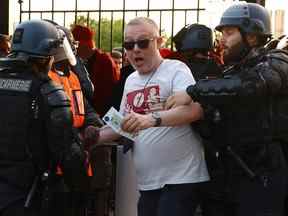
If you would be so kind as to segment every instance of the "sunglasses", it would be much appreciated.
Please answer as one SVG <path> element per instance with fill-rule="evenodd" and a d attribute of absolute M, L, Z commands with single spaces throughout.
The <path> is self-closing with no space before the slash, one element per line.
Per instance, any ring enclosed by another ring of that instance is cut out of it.
<path fill-rule="evenodd" d="M 147 49 L 151 40 L 152 41 L 156 38 L 152 38 L 150 39 L 143 39 L 135 41 L 124 41 L 123 47 L 127 50 L 131 50 L 134 49 L 136 43 L 137 45 L 137 47 L 141 49 Z"/>

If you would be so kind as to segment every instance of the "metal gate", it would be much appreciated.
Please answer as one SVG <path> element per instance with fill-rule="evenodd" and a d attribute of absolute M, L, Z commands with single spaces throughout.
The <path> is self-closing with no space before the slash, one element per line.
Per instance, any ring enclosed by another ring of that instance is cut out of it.
<path fill-rule="evenodd" d="M 106 51 L 110 51 L 115 47 L 122 47 L 123 37 L 123 31 L 126 23 L 131 19 L 138 16 L 144 16 L 151 17 L 159 25 L 160 35 L 165 36 L 167 40 L 166 46 L 173 49 L 172 39 L 175 33 L 181 28 L 187 24 L 200 22 L 201 11 L 205 11 L 205 9 L 200 7 L 200 0 L 191 0 L 188 2 L 193 2 L 194 7 L 181 8 L 177 2 L 182 0 L 114 0 L 114 2 L 121 2 L 121 8 L 115 8 L 115 5 L 109 5 L 110 7 L 105 6 L 105 3 L 110 0 L 94 0 L 94 6 L 90 5 L 89 9 L 81 8 L 81 3 L 89 0 L 71 0 L 75 4 L 63 8 L 57 7 L 57 3 L 62 2 L 68 2 L 68 0 L 64 1 L 48 0 L 42 0 L 41 3 L 45 5 L 48 9 L 39 9 L 34 5 L 39 5 L 39 0 L 19 0 L 20 8 L 20 14 L 19 21 L 34 19 L 49 19 L 69 28 L 72 25 L 81 22 L 88 26 L 93 26 L 94 30 L 96 29 L 95 40 L 97 48 L 103 49 Z M 116 164 L 117 145 L 112 150 L 111 165 L 112 163 L 111 180 L 111 184 L 109 187 L 109 196 L 105 206 L 108 205 L 108 210 L 103 213 L 104 216 L 111 216 L 116 214 L 115 207 Z M 85 215 L 98 215 L 96 202 L 103 190 L 98 189 L 97 193 L 91 193 L 91 197 L 89 199 L 89 206 Z M 165 1 L 169 3 L 166 7 L 159 8 L 153 7 L 153 2 L 161 2 L 163 5 Z M 141 6 L 132 8 L 128 3 L 133 1 L 133 2 L 137 2 L 137 6 L 142 3 L 142 8 Z M 120 35 L 120 42 L 117 44 L 115 39 L 116 33 Z M 104 47 L 104 39 L 109 42 L 108 47 Z M 119 29 L 115 34 L 115 27 Z M 118 23 L 122 26 L 117 26 Z"/>
<path fill-rule="evenodd" d="M 40 0 L 19 0 L 20 8 L 20 14 L 19 21 L 22 21 L 35 18 L 46 19 L 50 19 L 57 22 L 61 25 L 68 27 L 70 27 L 71 23 L 77 23 L 81 20 L 84 21 L 87 26 L 91 26 L 91 20 L 97 22 L 95 38 L 96 46 L 99 48 L 103 48 L 103 42 L 104 38 L 109 40 L 110 44 L 103 49 L 110 52 L 114 46 L 122 46 L 123 38 L 123 34 L 119 37 L 121 37 L 120 43 L 115 44 L 115 38 L 114 24 L 116 20 L 121 20 L 120 25 L 121 23 L 122 34 L 126 22 L 133 17 L 142 16 L 152 17 L 160 27 L 160 35 L 164 35 L 167 39 L 166 46 L 173 48 L 173 44 L 171 40 L 176 32 L 182 27 L 188 23 L 199 23 L 201 12 L 205 10 L 205 8 L 200 8 L 201 0 L 191 0 L 191 7 L 189 7 L 190 3 L 183 8 L 183 0 L 140 0 L 136 1 L 128 0 L 113 0 L 122 8 L 116 8 L 114 4 L 107 6 L 107 0 L 97 0 L 93 1 L 93 5 L 83 7 L 83 3 L 86 0 L 71 0 L 71 4 L 68 8 L 68 1 L 62 1 L 67 4 L 67 8 L 59 7 L 59 1 L 51 0 L 43 0 L 40 2 L 46 5 L 45 9 L 36 7 Z M 103 21 L 104 19 L 109 26 L 109 31 L 103 32 Z M 160 1 L 163 6 L 162 8 L 156 5 L 155 2 L 159 3 Z M 131 6 L 131 2 L 137 2 L 137 6 Z"/>

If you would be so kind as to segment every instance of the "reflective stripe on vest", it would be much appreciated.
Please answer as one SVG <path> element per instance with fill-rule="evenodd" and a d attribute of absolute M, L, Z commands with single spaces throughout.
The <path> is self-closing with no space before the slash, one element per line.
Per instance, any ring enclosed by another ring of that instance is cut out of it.
<path fill-rule="evenodd" d="M 79 80 L 77 76 L 74 72 L 70 71 L 70 75 L 68 76 L 63 76 L 58 73 L 59 72 L 53 71 L 49 71 L 48 75 L 52 80 L 61 85 L 64 89 L 67 95 L 71 101 L 71 110 L 73 114 L 73 126 L 76 128 L 82 127 L 84 123 L 85 114 L 84 103 L 83 95 L 81 90 L 81 86 Z"/>
<path fill-rule="evenodd" d="M 89 161 L 87 169 L 87 174 L 89 177 L 93 176 L 93 173 L 91 164 Z M 57 166 L 56 171 L 56 175 L 63 175 L 63 172 L 60 166 Z"/>

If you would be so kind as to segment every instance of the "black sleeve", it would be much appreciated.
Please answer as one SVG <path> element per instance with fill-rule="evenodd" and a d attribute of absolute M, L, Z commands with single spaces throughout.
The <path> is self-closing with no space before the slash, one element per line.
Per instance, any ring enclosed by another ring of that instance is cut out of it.
<path fill-rule="evenodd" d="M 94 90 L 94 86 L 91 80 L 88 72 L 82 60 L 78 56 L 77 60 L 77 64 L 73 67 L 72 68 L 73 71 L 77 76 L 79 80 L 81 85 L 82 91 L 85 97 L 90 101 L 94 100 L 93 99 Z"/>
<path fill-rule="evenodd" d="M 90 104 L 86 98 L 85 99 L 85 95 L 83 98 L 84 102 L 85 112 L 85 119 L 83 128 L 85 128 L 89 125 L 98 126 L 96 127 L 101 127 L 105 124 L 103 122 L 92 106 Z"/>
<path fill-rule="evenodd" d="M 272 62 L 268 60 L 260 63 L 251 68 L 246 71 L 245 70 L 235 74 L 234 75 L 224 76 L 224 78 L 211 80 L 202 80 L 198 81 L 194 86 L 190 86 L 186 89 L 187 93 L 191 96 L 193 100 L 204 104 L 219 105 L 223 104 L 240 103 L 242 102 L 249 103 L 249 101 L 262 100 L 268 96 L 272 96 L 280 91 L 284 84 L 287 80 L 288 67 L 286 62 L 280 69 L 278 66 L 284 63 L 274 59 L 273 65 Z"/>
<path fill-rule="evenodd" d="M 47 136 L 47 141 L 50 153 L 50 160 L 54 163 L 58 163 L 56 164 L 62 163 L 65 154 L 68 150 L 72 142 L 73 137 L 71 132 L 72 126 L 72 118 L 70 108 L 70 102 L 63 90 L 61 86 L 56 86 L 51 82 L 47 82 L 41 87 L 41 91 L 44 98 L 44 103 L 46 107 L 46 117 L 45 117 Z"/>

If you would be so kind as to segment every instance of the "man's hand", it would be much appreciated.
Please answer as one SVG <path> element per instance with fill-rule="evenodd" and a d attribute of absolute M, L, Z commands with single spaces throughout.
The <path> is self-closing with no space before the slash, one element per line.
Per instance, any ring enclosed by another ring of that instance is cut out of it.
<path fill-rule="evenodd" d="M 99 136 L 99 128 L 91 125 L 89 125 L 89 126 L 85 128 L 84 133 L 84 138 L 85 148 L 89 149 L 92 145 L 94 145 L 98 142 Z"/>
<path fill-rule="evenodd" d="M 152 118 L 151 114 L 145 114 L 147 115 L 139 114 L 134 112 L 130 112 L 132 113 L 127 114 L 124 118 L 121 125 L 122 130 L 129 133 L 137 133 L 141 130 L 151 127 L 153 127 L 155 123 L 155 120 Z"/>
<path fill-rule="evenodd" d="M 183 105 L 187 105 L 191 103 L 192 102 L 193 102 L 191 98 L 185 91 L 180 91 L 182 92 L 177 92 L 173 95 L 168 98 L 165 104 L 165 108 L 166 110 L 177 107 L 178 106 Z"/>

